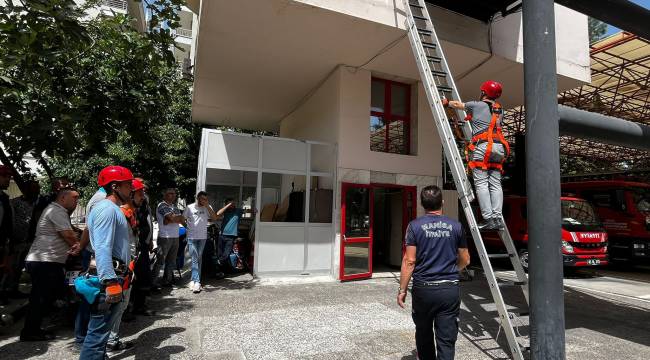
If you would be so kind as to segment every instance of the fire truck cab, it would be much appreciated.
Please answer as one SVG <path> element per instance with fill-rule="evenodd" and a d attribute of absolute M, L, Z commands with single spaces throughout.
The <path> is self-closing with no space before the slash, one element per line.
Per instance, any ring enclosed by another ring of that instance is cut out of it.
<path fill-rule="evenodd" d="M 581 267 L 605 265 L 608 263 L 608 238 L 603 226 L 590 203 L 583 199 L 572 197 L 561 197 L 562 225 L 562 247 L 563 263 L 565 267 Z M 503 215 L 515 245 L 518 249 L 522 264 L 527 271 L 528 265 L 527 199 L 521 196 L 509 196 L 504 198 Z M 488 248 L 505 251 L 504 246 L 496 232 L 486 232 L 483 237 L 485 243 Z"/>
<path fill-rule="evenodd" d="M 619 180 L 603 180 L 562 183 L 562 193 L 570 193 L 590 201 L 593 205 L 602 221 L 609 238 L 609 247 L 610 257 L 613 262 L 643 263 L 650 264 L 650 184 Z"/>

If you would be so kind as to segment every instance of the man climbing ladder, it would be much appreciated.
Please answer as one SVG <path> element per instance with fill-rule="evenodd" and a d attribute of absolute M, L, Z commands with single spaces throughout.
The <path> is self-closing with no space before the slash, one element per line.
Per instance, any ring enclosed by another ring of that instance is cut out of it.
<path fill-rule="evenodd" d="M 449 101 L 443 99 L 443 105 L 466 111 L 467 115 L 466 120 L 472 122 L 472 139 L 468 147 L 469 153 L 468 166 L 472 173 L 483 221 L 477 225 L 484 230 L 501 230 L 504 226 L 501 221 L 503 194 L 501 183 L 501 178 L 503 170 L 503 163 L 509 154 L 509 145 L 503 135 L 501 127 L 503 111 L 496 99 L 502 95 L 502 87 L 500 83 L 493 81 L 487 81 L 482 84 L 480 100 L 463 103 L 459 101 Z"/>

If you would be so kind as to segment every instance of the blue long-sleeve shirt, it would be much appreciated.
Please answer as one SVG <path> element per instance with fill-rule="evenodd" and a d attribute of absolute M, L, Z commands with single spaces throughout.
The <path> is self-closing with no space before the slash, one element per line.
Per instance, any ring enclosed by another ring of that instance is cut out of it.
<path fill-rule="evenodd" d="M 113 268 L 112 259 L 114 258 L 122 260 L 126 265 L 130 259 L 129 230 L 126 218 L 118 206 L 109 200 L 102 200 L 93 207 L 88 219 L 88 225 L 90 237 L 90 242 L 95 253 L 96 266 L 98 275 L 101 281 L 118 278 Z"/>

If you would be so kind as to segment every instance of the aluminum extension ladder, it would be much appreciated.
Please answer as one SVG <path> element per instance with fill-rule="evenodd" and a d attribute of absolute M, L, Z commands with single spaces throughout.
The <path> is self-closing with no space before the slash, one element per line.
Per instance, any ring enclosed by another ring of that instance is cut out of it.
<path fill-rule="evenodd" d="M 465 118 L 464 111 L 447 113 L 441 102 L 442 98 L 461 101 L 449 69 L 424 0 L 404 0 L 408 35 L 437 129 L 441 139 L 448 164 L 452 173 L 462 206 L 493 298 L 499 315 L 501 326 L 505 333 L 513 359 L 523 360 L 523 353 L 529 348 L 519 342 L 513 327 L 514 314 L 507 310 L 500 288 L 502 285 L 520 286 L 528 304 L 528 280 L 507 227 L 499 231 L 499 235 L 507 250 L 507 254 L 487 254 L 471 205 L 474 196 L 471 184 L 465 171 L 465 165 L 458 148 L 450 122 Z M 510 259 L 518 280 L 507 284 L 498 282 L 489 259 L 502 257 Z M 462 124 L 462 135 L 467 143 L 471 140 L 472 134 L 470 122 L 460 120 Z M 447 118 L 457 116 L 456 120 Z M 505 224 L 502 216 L 501 223 Z"/>

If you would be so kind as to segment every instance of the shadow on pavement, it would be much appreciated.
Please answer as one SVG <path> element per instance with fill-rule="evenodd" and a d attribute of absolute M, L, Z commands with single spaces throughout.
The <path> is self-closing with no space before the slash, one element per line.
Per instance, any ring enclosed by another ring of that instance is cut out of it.
<path fill-rule="evenodd" d="M 208 292 L 223 290 L 241 290 L 252 289 L 258 286 L 259 281 L 257 279 L 248 277 L 244 277 L 237 275 L 232 276 L 234 277 L 228 277 L 221 279 L 210 279 L 205 282 L 203 291 Z"/>
<path fill-rule="evenodd" d="M 187 331 L 182 327 L 162 327 L 146 331 L 139 335 L 133 348 L 118 354 L 110 356 L 110 359 L 118 360 L 128 358 L 135 356 L 135 360 L 147 359 L 166 360 L 171 358 L 171 355 L 183 352 L 187 348 L 179 345 L 170 345 L 159 347 L 162 343 L 173 335 Z"/>
<path fill-rule="evenodd" d="M 45 354 L 48 350 L 49 346 L 48 342 L 19 342 L 17 339 L 14 343 L 10 343 L 0 347 L 0 354 L 2 354 L 1 358 L 4 360 L 23 359 L 27 359 Z M 12 357 L 12 355 L 16 355 L 19 357 Z"/>
<path fill-rule="evenodd" d="M 633 342 L 645 346 L 650 346 L 650 310 L 632 305 L 599 298 L 582 291 L 566 287 L 564 292 L 565 308 L 565 329 L 572 329 L 582 328 L 601 334 Z M 461 308 L 459 335 L 467 338 L 474 346 L 485 354 L 485 358 L 498 359 L 491 351 L 501 348 L 509 355 L 507 340 L 502 330 L 499 334 L 499 324 L 498 315 L 486 282 L 484 278 L 479 277 L 471 282 L 465 282 L 462 288 L 462 302 L 465 309 Z M 516 288 L 503 288 L 502 293 L 505 301 L 511 312 L 528 312 L 528 307 L 520 290 Z M 527 317 L 518 328 L 519 332 L 526 337 L 530 333 Z M 486 341 L 490 342 L 497 337 L 498 332 L 498 348 L 486 348 L 480 343 Z M 578 276 L 598 277 L 597 272 L 575 275 Z M 527 338 L 523 343 L 528 346 Z"/>

